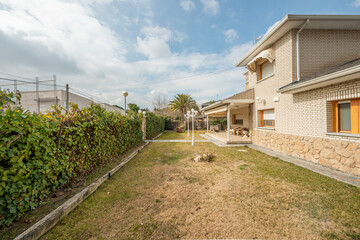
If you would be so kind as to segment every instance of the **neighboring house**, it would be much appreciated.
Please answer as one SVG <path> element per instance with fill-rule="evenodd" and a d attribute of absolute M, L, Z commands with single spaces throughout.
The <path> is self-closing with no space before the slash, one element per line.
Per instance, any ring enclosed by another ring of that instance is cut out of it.
<path fill-rule="evenodd" d="M 229 120 L 234 115 L 235 109 L 243 114 L 243 125 L 250 127 L 253 144 L 265 147 L 342 171 L 360 175 L 360 15 L 287 15 L 242 58 L 236 66 L 247 67 L 246 78 L 246 91 L 237 95 L 241 95 L 249 91 L 254 91 L 253 103 L 249 103 L 244 109 L 235 108 L 236 104 L 228 99 L 223 100 L 221 105 L 214 104 L 203 109 L 206 115 L 219 114 L 227 114 Z M 231 120 L 230 129 L 236 119 Z M 249 112 L 249 120 L 245 118 Z"/>
<path fill-rule="evenodd" d="M 31 112 L 37 112 L 44 113 L 49 110 L 53 104 L 58 104 L 64 108 L 66 108 L 66 91 L 62 90 L 50 90 L 48 91 L 39 91 L 39 101 L 37 101 L 37 96 L 36 91 L 21 92 L 21 106 L 25 109 Z M 73 103 L 78 105 L 80 109 L 85 107 L 94 102 L 93 100 L 83 97 L 73 93 L 69 93 L 69 103 Z M 115 111 L 124 114 L 124 110 L 114 106 L 104 103 L 97 103 L 108 111 Z"/>

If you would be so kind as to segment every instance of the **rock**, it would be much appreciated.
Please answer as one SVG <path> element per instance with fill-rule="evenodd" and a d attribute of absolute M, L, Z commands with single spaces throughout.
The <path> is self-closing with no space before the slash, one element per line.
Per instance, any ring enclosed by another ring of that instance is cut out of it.
<path fill-rule="evenodd" d="M 321 141 L 319 140 L 315 140 L 317 141 L 314 141 L 313 147 L 314 149 L 319 150 L 323 149 L 324 147 Z"/>
<path fill-rule="evenodd" d="M 335 150 L 335 152 L 341 156 L 348 158 L 352 155 L 351 151 L 347 149 L 345 149 L 341 147 L 336 147 Z"/>
<path fill-rule="evenodd" d="M 335 154 L 333 151 L 333 150 L 327 148 L 323 148 L 325 149 L 322 149 L 320 153 L 320 157 L 330 159 L 334 159 L 336 155 Z"/>
<path fill-rule="evenodd" d="M 352 159 L 349 158 L 347 159 L 343 162 L 344 165 L 351 168 L 355 167 L 355 161 Z"/>

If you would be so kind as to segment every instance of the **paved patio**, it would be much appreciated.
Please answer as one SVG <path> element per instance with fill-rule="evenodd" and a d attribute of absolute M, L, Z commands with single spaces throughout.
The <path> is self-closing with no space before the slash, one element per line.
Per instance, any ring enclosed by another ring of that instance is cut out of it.
<path fill-rule="evenodd" d="M 226 144 L 251 144 L 252 142 L 251 137 L 248 137 L 244 136 L 244 137 L 237 135 L 230 134 L 230 141 L 227 141 L 227 133 L 224 131 L 220 131 L 222 132 L 209 132 L 205 134 Z"/>

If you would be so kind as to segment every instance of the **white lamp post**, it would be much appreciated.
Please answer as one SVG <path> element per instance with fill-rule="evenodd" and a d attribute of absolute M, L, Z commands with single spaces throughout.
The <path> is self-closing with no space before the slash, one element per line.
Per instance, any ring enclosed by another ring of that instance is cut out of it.
<path fill-rule="evenodd" d="M 191 111 L 187 111 L 187 115 L 186 113 L 184 116 L 187 120 L 187 124 L 188 134 L 188 138 L 190 136 L 189 133 L 189 118 L 191 117 L 190 112 Z"/>
<path fill-rule="evenodd" d="M 197 111 L 193 109 L 191 109 L 192 124 L 192 146 L 194 146 L 194 119 L 198 112 L 199 111 Z"/>
<path fill-rule="evenodd" d="M 146 112 L 141 110 L 139 110 L 138 113 L 143 115 L 142 127 L 143 135 L 143 141 L 147 140 L 146 139 Z"/>
<path fill-rule="evenodd" d="M 124 107 L 125 111 L 125 116 L 126 114 L 126 97 L 128 96 L 128 92 L 127 91 L 123 91 L 122 94 L 124 96 L 125 100 L 125 109 Z"/>

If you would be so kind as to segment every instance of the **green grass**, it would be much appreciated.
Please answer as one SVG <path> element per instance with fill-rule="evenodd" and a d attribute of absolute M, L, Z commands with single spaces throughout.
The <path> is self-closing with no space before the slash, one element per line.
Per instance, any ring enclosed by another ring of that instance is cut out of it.
<path fill-rule="evenodd" d="M 12 239 L 28 228 L 36 222 L 58 207 L 62 204 L 67 200 L 87 186 L 92 183 L 98 178 L 103 175 L 123 161 L 127 156 L 133 152 L 136 148 L 140 146 L 140 145 L 135 146 L 126 153 L 119 157 L 111 159 L 104 163 L 87 175 L 83 177 L 74 179 L 69 185 L 58 191 L 65 191 L 67 196 L 63 199 L 57 201 L 53 201 L 49 199 L 45 199 L 43 205 L 32 211 L 28 212 L 21 218 L 8 227 L 6 227 L 0 230 L 0 239 Z M 124 200 L 131 198 L 130 193 L 123 192 L 120 198 Z"/>
<path fill-rule="evenodd" d="M 304 239 L 360 239 L 360 189 L 346 184 L 248 148 L 225 148 L 217 147 L 211 143 L 198 143 L 193 147 L 187 143 L 151 143 L 77 208 L 55 226 L 43 239 L 153 239 L 196 238 L 246 238 L 287 239 L 291 238 Z M 205 162 L 196 163 L 191 159 L 194 153 L 200 153 L 210 152 L 215 154 L 215 161 L 211 163 Z M 237 149 L 247 149 L 247 152 L 238 152 Z"/>
<path fill-rule="evenodd" d="M 166 131 L 157 139 L 162 140 L 191 140 L 192 138 L 192 131 L 190 131 L 190 136 L 188 136 L 188 132 L 179 133 L 175 131 Z M 199 135 L 204 134 L 205 134 L 206 131 L 204 130 L 195 130 L 194 133 L 195 140 L 204 140 L 204 138 Z"/>

